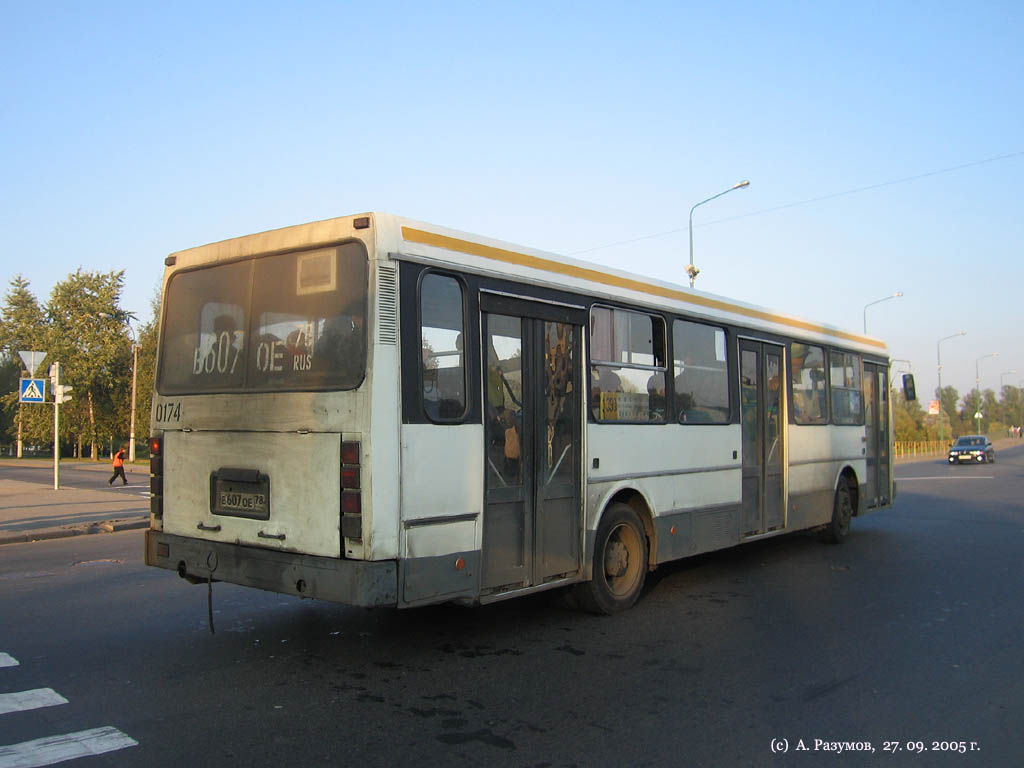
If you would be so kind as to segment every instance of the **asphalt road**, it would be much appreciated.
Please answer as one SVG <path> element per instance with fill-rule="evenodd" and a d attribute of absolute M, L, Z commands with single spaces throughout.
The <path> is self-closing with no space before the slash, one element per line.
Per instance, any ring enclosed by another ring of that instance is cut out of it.
<path fill-rule="evenodd" d="M 1002 451 L 995 465 L 954 467 L 932 462 L 900 466 L 897 506 L 856 521 L 846 543 L 830 547 L 805 534 L 768 540 L 661 568 L 634 610 L 601 619 L 572 611 L 554 594 L 472 609 L 445 606 L 406 611 L 352 609 L 214 583 L 215 636 L 207 628 L 207 586 L 190 586 L 172 573 L 142 566 L 142 531 L 4 546 L 0 552 L 0 712 L 4 695 L 49 688 L 66 703 L 0 714 L 0 746 L 102 728 L 137 743 L 66 765 L 115 766 L 445 765 L 550 766 L 822 765 L 1019 766 L 1024 754 L 1024 733 L 1019 727 L 1024 690 L 1021 546 L 1024 541 L 1024 447 Z M 869 743 L 875 752 L 837 751 L 841 742 Z M 4 667 L 4 653 L 19 664 Z"/>
<path fill-rule="evenodd" d="M 69 461 L 65 460 L 60 463 L 59 478 L 61 488 L 87 489 L 101 489 L 112 488 L 116 490 L 124 488 L 128 492 L 149 488 L 149 471 L 147 465 L 139 464 L 126 467 L 127 489 L 119 479 L 113 487 L 106 485 L 113 473 L 109 460 L 103 462 Z M 52 459 L 48 461 L 40 460 L 7 460 L 0 462 L 3 469 L 3 477 L 18 481 L 52 484 L 53 478 L 53 464 Z"/>

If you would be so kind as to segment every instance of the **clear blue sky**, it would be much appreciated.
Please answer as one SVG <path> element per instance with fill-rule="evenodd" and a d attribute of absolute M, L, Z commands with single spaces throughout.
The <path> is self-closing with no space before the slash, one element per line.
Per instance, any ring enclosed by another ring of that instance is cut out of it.
<path fill-rule="evenodd" d="M 969 335 L 942 343 L 943 381 L 966 393 L 974 384 L 976 357 L 999 351 L 980 363 L 983 389 L 1024 381 L 1024 212 L 1019 201 L 1024 160 L 1024 7 L 1021 3 L 445 3 L 142 3 L 0 2 L 0 210 L 4 284 L 19 271 L 44 300 L 55 282 L 76 269 L 126 269 L 125 308 L 146 317 L 168 252 L 241 234 L 362 211 L 383 210 L 685 284 L 689 206 L 746 178 L 752 185 L 696 209 L 694 236 L 699 288 L 857 330 L 865 304 L 902 289 L 906 295 L 868 309 L 868 331 L 887 340 L 893 357 L 910 360 L 925 400 L 936 387 L 936 341 L 963 328 Z M 966 165 L 912 181 L 890 182 Z"/>

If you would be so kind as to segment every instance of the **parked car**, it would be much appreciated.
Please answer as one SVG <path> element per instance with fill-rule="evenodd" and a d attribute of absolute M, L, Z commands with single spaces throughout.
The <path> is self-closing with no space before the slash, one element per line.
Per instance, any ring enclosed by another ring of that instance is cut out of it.
<path fill-rule="evenodd" d="M 949 448 L 948 459 L 949 464 L 995 462 L 995 452 L 991 442 L 985 435 L 966 435 L 958 438 L 955 444 Z"/>

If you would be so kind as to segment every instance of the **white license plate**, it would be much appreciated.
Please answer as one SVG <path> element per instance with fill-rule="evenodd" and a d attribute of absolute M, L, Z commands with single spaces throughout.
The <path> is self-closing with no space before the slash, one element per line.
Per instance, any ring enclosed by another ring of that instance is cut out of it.
<path fill-rule="evenodd" d="M 211 512 L 216 515 L 224 515 L 264 520 L 270 519 L 269 477 L 255 471 L 237 470 L 227 469 L 213 474 L 211 478 Z"/>
<path fill-rule="evenodd" d="M 220 491 L 218 499 L 218 506 L 223 510 L 227 510 L 261 514 L 267 513 L 267 500 L 265 495 L 261 493 L 251 493 L 232 491 Z"/>

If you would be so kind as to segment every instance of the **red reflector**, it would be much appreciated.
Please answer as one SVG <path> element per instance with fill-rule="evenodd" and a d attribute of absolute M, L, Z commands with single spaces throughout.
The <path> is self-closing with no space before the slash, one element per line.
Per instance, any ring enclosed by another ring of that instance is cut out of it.
<path fill-rule="evenodd" d="M 342 442 L 341 449 L 341 460 L 344 465 L 360 465 L 360 442 Z"/>
<path fill-rule="evenodd" d="M 361 515 L 361 495 L 357 492 L 346 492 L 342 494 L 341 503 L 341 510 L 344 515 Z"/>
<path fill-rule="evenodd" d="M 346 466 L 341 469 L 341 484 L 343 489 L 360 489 L 360 471 L 359 467 Z"/>

